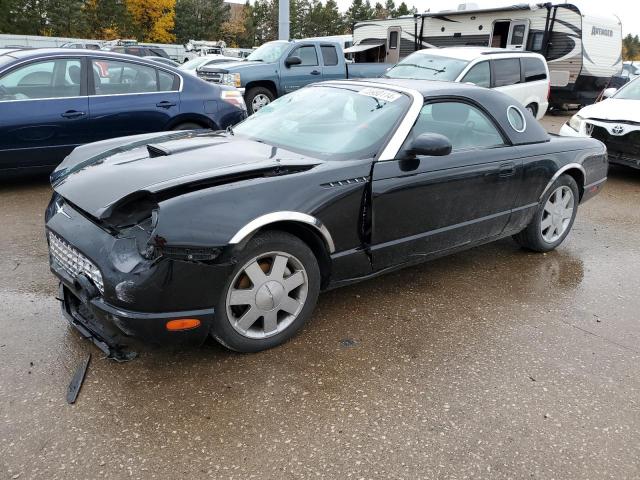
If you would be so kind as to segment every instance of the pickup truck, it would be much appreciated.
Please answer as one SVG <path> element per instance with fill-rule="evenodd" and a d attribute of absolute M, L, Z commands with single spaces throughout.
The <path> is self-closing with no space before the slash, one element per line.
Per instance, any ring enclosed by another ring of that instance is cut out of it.
<path fill-rule="evenodd" d="M 393 65 L 381 63 L 347 63 L 340 45 L 334 42 L 317 40 L 302 40 L 298 41 L 274 41 L 263 44 L 245 59 L 240 61 L 201 67 L 197 70 L 197 75 L 202 79 L 210 82 L 237 87 L 242 91 L 250 114 L 254 113 L 277 98 L 312 83 L 324 80 L 378 77 Z"/>

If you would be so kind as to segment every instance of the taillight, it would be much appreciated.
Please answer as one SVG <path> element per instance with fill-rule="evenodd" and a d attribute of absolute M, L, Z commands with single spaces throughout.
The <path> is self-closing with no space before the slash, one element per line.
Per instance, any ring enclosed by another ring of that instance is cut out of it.
<path fill-rule="evenodd" d="M 246 106 L 242 95 L 240 91 L 234 90 L 223 90 L 219 93 L 221 93 L 220 98 L 224 101 L 240 108 L 246 110 Z"/>

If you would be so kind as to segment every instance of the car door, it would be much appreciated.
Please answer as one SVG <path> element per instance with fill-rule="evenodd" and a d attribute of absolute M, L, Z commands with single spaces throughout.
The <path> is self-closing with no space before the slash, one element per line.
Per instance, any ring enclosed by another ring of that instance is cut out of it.
<path fill-rule="evenodd" d="M 299 57 L 302 62 L 298 65 L 287 66 L 283 63 L 282 70 L 282 83 L 285 93 L 289 93 L 307 85 L 311 83 L 322 81 L 322 70 L 319 64 L 319 57 L 315 44 L 303 44 L 294 48 L 287 57 Z"/>
<path fill-rule="evenodd" d="M 522 175 L 522 161 L 514 160 L 514 148 L 509 146 L 507 138 L 494 121 L 478 106 L 458 100 L 442 100 L 425 104 L 403 148 L 407 147 L 413 138 L 423 133 L 440 133 L 452 142 L 452 151 L 449 155 L 412 157 L 400 154 L 398 159 L 374 163 L 372 189 L 373 217 L 371 248 L 375 270 L 402 263 L 420 260 L 447 250 L 499 235 L 507 223 L 516 198 L 519 177 Z"/>
<path fill-rule="evenodd" d="M 519 58 L 496 59 L 491 61 L 492 73 L 492 87 L 514 98 L 519 102 L 524 104 L 527 98 L 528 90 L 526 85 L 523 80 L 522 75 L 520 62 Z"/>
<path fill-rule="evenodd" d="M 164 130 L 172 118 L 179 113 L 180 103 L 180 77 L 171 72 L 142 63 L 109 58 L 91 58 L 89 85 L 90 89 L 89 104 L 89 120 L 95 140 Z"/>
<path fill-rule="evenodd" d="M 491 73 L 490 62 L 487 60 L 477 62 L 467 69 L 468 70 L 461 75 L 458 81 L 462 83 L 471 83 L 481 87 L 490 88 L 491 86 Z"/>
<path fill-rule="evenodd" d="M 0 169 L 21 168 L 51 167 L 56 165 L 77 146 L 88 141 L 88 103 L 85 67 L 83 59 L 79 57 L 57 57 L 35 60 L 12 68 L 0 75 L 0 160 Z"/>
<path fill-rule="evenodd" d="M 344 62 L 339 61 L 337 46 L 330 44 L 322 45 L 320 47 L 322 59 L 322 74 L 323 80 L 345 79 L 346 69 Z"/>

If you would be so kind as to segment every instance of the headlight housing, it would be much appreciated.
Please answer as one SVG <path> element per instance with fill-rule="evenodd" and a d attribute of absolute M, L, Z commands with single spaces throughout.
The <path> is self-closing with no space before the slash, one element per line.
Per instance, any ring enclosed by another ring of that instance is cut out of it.
<path fill-rule="evenodd" d="M 576 114 L 572 116 L 568 122 L 568 125 L 573 129 L 578 132 L 581 132 L 585 122 L 584 121 L 583 117 L 577 114 Z"/>
<path fill-rule="evenodd" d="M 243 97 L 241 92 L 237 90 L 222 90 L 220 95 L 222 100 L 246 111 L 246 105 Z"/>
<path fill-rule="evenodd" d="M 223 85 L 233 86 L 237 88 L 241 87 L 241 83 L 240 74 L 238 73 L 224 73 L 226 74 L 222 74 L 221 81 Z"/>

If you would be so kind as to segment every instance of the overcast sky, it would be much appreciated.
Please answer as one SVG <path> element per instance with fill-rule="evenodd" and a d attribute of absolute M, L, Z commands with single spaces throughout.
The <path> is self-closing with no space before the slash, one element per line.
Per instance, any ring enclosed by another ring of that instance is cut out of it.
<path fill-rule="evenodd" d="M 621 20 L 623 32 L 626 36 L 627 33 L 640 34 L 640 0 L 576 0 L 570 2 L 592 14 L 599 12 L 616 14 Z M 464 1 L 450 0 L 404 0 L 409 7 L 414 6 L 421 12 L 431 8 L 432 12 L 446 9 L 456 9 L 460 3 L 465 3 Z M 487 8 L 499 6 L 505 6 L 529 2 L 521 2 L 517 0 L 475 0 L 475 3 L 481 8 Z M 350 5 L 352 0 L 336 0 L 339 6 L 340 10 L 344 12 Z M 378 1 L 384 5 L 384 0 L 370 0 L 373 6 Z M 244 0 L 230 0 L 240 3 L 244 3 Z M 403 0 L 394 0 L 397 6 Z M 562 3 L 560 0 L 553 3 Z M 541 2 L 531 2 L 534 3 L 543 3 Z"/>

